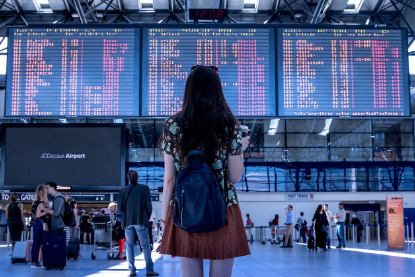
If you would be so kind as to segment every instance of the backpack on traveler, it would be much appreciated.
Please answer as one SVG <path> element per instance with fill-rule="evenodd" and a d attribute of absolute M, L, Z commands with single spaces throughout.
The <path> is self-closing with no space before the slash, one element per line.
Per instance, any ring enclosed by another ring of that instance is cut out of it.
<path fill-rule="evenodd" d="M 66 202 L 64 197 L 62 196 L 57 196 L 60 197 L 64 200 L 64 205 L 63 210 L 64 208 L 64 213 L 62 217 L 63 223 L 64 221 L 65 226 L 70 227 L 74 227 L 76 224 L 75 220 L 75 216 L 73 210 L 71 206 L 68 202 Z"/>
<path fill-rule="evenodd" d="M 207 163 L 207 159 L 204 153 L 198 150 L 191 150 L 187 156 L 188 163 L 178 174 L 176 179 L 175 198 L 175 204 L 173 220 L 175 225 L 181 229 L 190 233 L 201 233 L 215 231 L 221 228 L 225 224 L 226 210 L 226 204 L 221 186 L 218 182 L 212 170 Z"/>

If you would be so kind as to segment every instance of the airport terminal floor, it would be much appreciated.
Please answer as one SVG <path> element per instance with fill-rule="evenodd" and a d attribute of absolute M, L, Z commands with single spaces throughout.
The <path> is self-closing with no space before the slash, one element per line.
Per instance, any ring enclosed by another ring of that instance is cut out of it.
<path fill-rule="evenodd" d="M 371 243 L 368 248 L 366 243 L 351 245 L 344 249 L 333 248 L 326 252 L 320 250 L 316 252 L 309 252 L 306 245 L 301 243 L 295 243 L 294 248 L 281 249 L 279 245 L 272 245 L 268 243 L 264 245 L 258 242 L 250 243 L 251 255 L 235 259 L 232 277 L 269 277 L 281 276 L 298 277 L 316 277 L 320 276 L 341 277 L 363 277 L 374 276 L 378 277 L 389 276 L 398 277 L 415 276 L 415 256 L 412 250 L 412 243 L 407 251 L 386 251 L 387 245 L 386 241 L 381 243 L 380 251 L 377 243 Z M 63 271 L 59 270 L 31 269 L 29 264 L 11 264 L 6 245 L 0 245 L 0 276 L 39 277 L 59 276 L 84 277 L 128 276 L 129 274 L 126 261 L 107 260 L 105 252 L 97 252 L 97 260 L 91 260 L 92 245 L 81 245 L 81 257 L 76 260 L 71 259 Z M 154 269 L 164 277 L 170 277 L 181 276 L 180 264 L 176 262 L 163 262 L 163 256 L 153 251 L 152 256 L 154 263 Z M 137 276 L 146 276 L 145 265 L 143 255 L 136 246 L 136 258 Z M 204 265 L 205 276 L 209 276 L 209 262 L 205 260 Z"/>

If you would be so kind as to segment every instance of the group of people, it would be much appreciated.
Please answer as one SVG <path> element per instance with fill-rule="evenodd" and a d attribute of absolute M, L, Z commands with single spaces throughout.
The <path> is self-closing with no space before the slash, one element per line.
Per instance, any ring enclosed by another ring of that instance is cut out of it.
<path fill-rule="evenodd" d="M 316 239 L 315 249 L 321 248 L 325 251 L 331 248 L 330 244 L 331 236 L 330 238 L 331 228 L 336 228 L 336 232 L 339 244 L 336 248 L 346 248 L 345 240 L 344 231 L 346 216 L 346 212 L 343 203 L 338 203 L 339 211 L 333 215 L 333 214 L 328 208 L 328 204 L 318 206 L 312 220 L 313 222 L 313 226 L 315 227 Z"/>
<path fill-rule="evenodd" d="M 343 203 L 339 203 L 339 211 L 333 215 L 333 213 L 328 209 L 328 204 L 318 206 L 314 214 L 312 221 L 312 225 L 315 229 L 316 237 L 315 249 L 321 248 L 326 251 L 332 247 L 330 246 L 332 229 L 336 229 L 336 232 L 339 244 L 336 248 L 345 248 L 346 246 L 345 242 L 344 229 L 346 217 L 346 212 Z M 284 239 L 282 248 L 289 248 L 293 247 L 293 228 L 300 232 L 300 238 L 304 244 L 306 242 L 306 234 L 308 230 L 307 223 L 304 217 L 304 212 L 301 212 L 294 226 L 294 214 L 292 204 L 285 208 L 286 216 L 286 221 L 284 224 L 286 227 L 285 239 Z M 252 219 L 250 218 L 250 214 L 246 214 L 246 227 L 253 227 Z M 270 226 L 278 226 L 278 221 L 279 217 L 276 213 L 275 218 L 270 221 Z M 361 224 L 358 218 L 353 218 L 352 224 L 359 225 Z M 359 242 L 360 237 L 359 232 L 357 237 Z M 357 230 L 361 233 L 360 229 Z"/>

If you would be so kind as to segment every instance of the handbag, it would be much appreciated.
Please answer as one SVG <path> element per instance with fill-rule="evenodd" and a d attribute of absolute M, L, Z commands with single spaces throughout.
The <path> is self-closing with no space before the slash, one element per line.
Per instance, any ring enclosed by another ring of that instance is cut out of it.
<path fill-rule="evenodd" d="M 322 231 L 326 233 L 327 233 L 329 229 L 328 230 L 328 226 L 323 225 L 322 227 Z"/>

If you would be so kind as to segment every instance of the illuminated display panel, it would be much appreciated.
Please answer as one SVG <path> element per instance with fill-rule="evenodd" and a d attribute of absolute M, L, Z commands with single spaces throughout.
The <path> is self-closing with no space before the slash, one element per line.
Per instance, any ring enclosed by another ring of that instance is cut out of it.
<path fill-rule="evenodd" d="M 408 77 L 408 62 L 406 46 L 406 30 L 396 29 L 382 30 L 378 29 L 290 28 L 277 28 L 278 80 L 278 116 L 410 116 Z"/>
<path fill-rule="evenodd" d="M 153 28 L 143 28 L 143 57 L 142 116 L 169 116 L 180 110 L 186 81 L 192 66 L 197 64 L 217 66 L 221 80 L 224 93 L 229 105 L 236 116 L 276 116 L 275 71 L 274 28 L 185 28 L 181 27 Z"/>
<path fill-rule="evenodd" d="M 96 28 L 75 27 L 55 28 L 9 28 L 9 37 L 5 116 L 139 116 L 139 59 L 139 28 L 100 27 Z"/>

